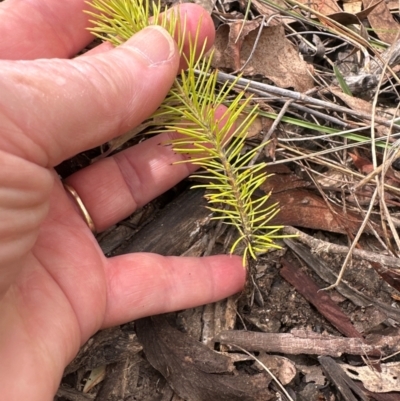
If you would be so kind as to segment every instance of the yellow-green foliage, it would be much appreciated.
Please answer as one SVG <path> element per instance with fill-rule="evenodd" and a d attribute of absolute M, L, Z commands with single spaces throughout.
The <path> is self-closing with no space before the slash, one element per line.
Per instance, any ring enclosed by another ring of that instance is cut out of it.
<path fill-rule="evenodd" d="M 265 162 L 248 167 L 249 161 L 255 156 L 258 147 L 243 153 L 244 144 L 249 127 L 257 116 L 257 106 L 250 108 L 251 97 L 245 98 L 243 92 L 236 96 L 222 116 L 217 119 L 215 114 L 219 106 L 227 103 L 227 98 L 235 85 L 226 83 L 222 88 L 217 86 L 217 72 L 211 70 L 209 58 L 201 57 L 196 60 L 193 50 L 187 59 L 188 68 L 180 74 L 160 108 L 153 116 L 156 126 L 162 121 L 165 128 L 156 131 L 177 131 L 181 136 L 171 142 L 176 152 L 187 155 L 184 162 L 190 162 L 203 168 L 204 174 L 196 174 L 206 183 L 195 186 L 207 189 L 207 196 L 210 210 L 215 211 L 213 219 L 222 219 L 225 223 L 235 226 L 240 235 L 231 248 L 231 253 L 241 244 L 244 264 L 249 256 L 255 259 L 257 253 L 265 252 L 270 248 L 280 248 L 272 241 L 280 236 L 276 234 L 281 226 L 268 226 L 268 222 L 278 211 L 275 205 L 265 207 L 269 194 L 255 200 L 253 196 L 254 192 L 266 179 Z M 146 26 L 150 25 L 150 18 L 166 28 L 170 33 L 174 32 L 179 21 L 175 18 L 164 19 L 158 3 L 149 4 L 146 0 L 93 0 L 91 4 L 97 11 L 91 14 L 94 18 L 95 28 L 91 28 L 94 34 L 116 45 L 120 44 Z M 246 108 L 247 118 L 239 124 L 235 123 Z"/>

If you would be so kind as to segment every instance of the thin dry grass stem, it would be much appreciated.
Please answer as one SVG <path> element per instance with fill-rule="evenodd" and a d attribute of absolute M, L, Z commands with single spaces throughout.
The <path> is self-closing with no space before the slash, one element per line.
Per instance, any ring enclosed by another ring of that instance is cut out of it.
<path fill-rule="evenodd" d="M 362 223 L 349 249 L 349 251 L 343 263 L 335 283 L 321 290 L 327 291 L 336 288 L 340 283 L 343 277 L 345 271 L 348 265 L 352 258 L 352 254 L 354 250 L 357 245 L 360 238 L 363 233 L 365 228 L 367 225 L 374 206 L 374 203 L 378 193 L 378 191 L 376 187 L 371 198 L 370 204 Z"/>
<path fill-rule="evenodd" d="M 400 250 L 400 239 L 394 225 L 389 213 L 385 199 L 384 176 L 383 176 L 381 181 L 378 175 L 375 175 L 375 181 L 377 190 L 379 194 L 379 198 L 381 218 L 381 222 L 387 221 L 391 230 L 393 237 L 395 240 L 398 250 Z M 374 122 L 376 109 L 378 101 L 379 91 L 382 85 L 388 63 L 388 60 L 387 60 L 384 67 L 381 72 L 376 92 L 374 96 L 372 104 L 371 135 L 371 145 L 372 163 L 375 171 L 378 167 L 376 149 L 375 142 L 376 137 L 375 136 Z M 386 229 L 386 225 L 382 224 L 385 235 L 385 241 L 391 248 L 391 242 L 388 234 Z M 387 153 L 385 148 L 384 159 L 381 164 L 384 165 L 385 157 Z M 382 173 L 384 170 L 382 168 Z"/>
<path fill-rule="evenodd" d="M 394 253 L 399 254 L 400 250 L 400 238 L 399 236 L 390 212 L 389 211 L 385 200 L 384 183 L 386 174 L 389 168 L 394 160 L 399 154 L 399 149 L 400 141 L 396 141 L 396 147 L 394 147 L 388 152 L 385 149 L 383 160 L 381 166 L 383 166 L 380 177 L 379 181 L 380 209 L 382 216 L 382 221 L 387 221 L 392 233 L 394 239 L 397 246 L 397 251 Z M 400 108 L 399 104 L 397 108 Z M 389 154 L 387 153 L 392 153 L 391 155 Z M 387 242 L 390 244 L 390 241 Z"/>
<path fill-rule="evenodd" d="M 337 282 L 323 289 L 326 291 L 332 289 L 338 286 L 343 277 L 345 271 L 352 258 L 352 253 L 357 245 L 360 238 L 368 224 L 370 216 L 372 212 L 377 195 L 380 194 L 380 202 L 385 204 L 384 195 L 384 187 L 379 180 L 378 176 L 375 174 L 375 180 L 376 186 L 373 194 L 371 198 L 369 206 L 362 223 L 352 243 L 343 263 L 336 281 Z M 372 106 L 371 127 L 371 145 L 372 163 L 375 171 L 377 167 L 377 159 L 375 141 L 375 115 L 379 90 L 375 94 Z M 385 69 L 383 69 L 378 85 L 378 89 L 382 85 Z M 390 240 L 386 236 L 386 242 L 390 244 Z M 362 209 L 360 206 L 360 211 L 362 214 Z M 386 203 L 385 205 L 387 209 Z"/>
<path fill-rule="evenodd" d="M 241 67 L 240 69 L 233 72 L 232 74 L 238 74 L 242 72 L 246 67 L 252 58 L 257 47 L 264 25 L 266 16 L 263 16 L 258 32 L 251 51 L 250 54 L 245 62 Z M 244 26 L 244 24 L 243 24 L 240 32 L 237 39 L 238 40 L 240 36 L 242 30 Z M 251 1 L 249 1 L 250 5 Z"/>
<path fill-rule="evenodd" d="M 341 120 L 337 118 L 313 109 L 303 105 L 298 104 L 293 100 L 290 105 L 294 108 L 304 113 L 309 114 L 331 123 L 335 126 L 336 125 L 344 129 L 351 129 L 355 127 L 355 123 L 349 123 Z M 260 95 L 260 98 L 254 98 L 254 101 L 260 100 L 264 101 L 267 99 L 272 102 L 272 101 L 276 101 L 280 103 L 285 102 L 292 99 L 278 98 L 275 96 L 269 95 L 262 91 L 256 89 L 252 89 L 251 92 L 255 94 Z M 361 128 L 364 129 L 364 127 Z"/>
<path fill-rule="evenodd" d="M 337 149 L 328 149 L 321 151 L 317 152 L 313 152 L 304 149 L 298 150 L 292 147 L 281 144 L 279 146 L 289 152 L 300 154 L 300 156 L 286 158 L 286 159 L 275 161 L 273 165 L 297 161 L 307 159 L 312 160 L 317 163 L 324 166 L 334 168 L 343 173 L 349 175 L 363 179 L 364 177 L 362 174 L 347 168 L 341 167 L 329 160 L 320 157 L 320 156 L 336 152 L 338 150 L 343 150 L 341 149 L 352 147 L 348 145 L 346 146 L 342 146 Z M 400 195 L 400 188 L 394 187 L 385 183 L 384 186 L 385 188 L 394 192 Z"/>
<path fill-rule="evenodd" d="M 375 237 L 380 244 L 381 244 L 382 248 L 392 255 L 394 255 L 394 254 L 381 237 L 377 232 L 374 227 L 371 223 L 372 222 L 368 221 L 367 226 L 369 230 Z M 354 197 L 356 203 L 358 207 L 358 210 L 361 216 L 365 216 L 364 210 L 363 209 L 358 200 L 357 196 Z M 383 227 L 385 227 L 384 224 Z M 380 220 L 383 221 L 385 220 Z"/>
<path fill-rule="evenodd" d="M 277 117 L 268 131 L 264 136 L 261 142 L 263 144 L 267 144 L 273 132 L 276 130 L 282 119 L 286 113 L 290 105 L 294 100 L 288 100 L 281 109 Z M 254 156 L 250 161 L 249 164 L 250 166 L 254 165 L 262 152 L 263 152 L 264 148 L 259 148 L 261 149 L 258 149 Z"/>
<path fill-rule="evenodd" d="M 334 197 L 329 198 L 323 193 L 322 188 L 318 188 L 321 194 L 325 201 L 334 203 L 343 208 L 343 210 L 350 209 L 353 211 L 357 210 L 362 215 L 364 215 L 363 209 L 358 202 L 357 196 L 355 199 L 358 209 L 354 207 L 349 207 L 346 203 L 346 199 L 342 199 L 343 203 L 341 205 L 339 201 L 335 201 Z M 367 224 L 368 228 L 372 234 L 376 237 L 377 241 L 381 244 L 383 249 L 393 255 L 393 252 L 387 247 L 386 243 L 382 240 L 380 236 L 376 231 L 373 225 L 369 221 Z M 311 167 L 307 166 L 302 163 L 301 165 L 304 170 L 309 171 L 312 179 L 315 183 L 316 186 L 319 186 L 318 181 L 311 175 L 318 175 L 325 178 L 325 175 L 317 171 L 312 169 Z M 341 180 L 335 179 L 336 182 L 347 187 L 351 186 L 351 182 L 347 180 Z M 331 213 L 334 214 L 335 212 L 330 208 Z M 328 203 L 328 207 L 330 207 L 329 203 Z"/>

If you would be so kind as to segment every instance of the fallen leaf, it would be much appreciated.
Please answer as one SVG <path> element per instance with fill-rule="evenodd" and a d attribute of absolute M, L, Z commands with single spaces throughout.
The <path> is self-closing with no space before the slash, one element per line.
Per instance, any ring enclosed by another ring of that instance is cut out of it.
<path fill-rule="evenodd" d="M 355 1 L 353 2 L 344 2 L 343 7 L 344 11 L 348 13 L 355 14 L 361 11 L 362 5 L 362 1 Z"/>
<path fill-rule="evenodd" d="M 381 372 L 378 372 L 374 369 L 368 366 L 357 366 L 342 364 L 339 365 L 350 378 L 361 381 L 367 390 L 378 393 L 382 393 L 396 391 L 400 391 L 400 362 L 391 362 L 393 363 L 380 364 Z"/>
<path fill-rule="evenodd" d="M 325 385 L 326 381 L 326 379 L 322 371 L 322 368 L 318 365 L 313 365 L 309 366 L 305 365 L 299 365 L 297 364 L 296 366 L 299 371 L 305 376 L 305 379 L 306 383 L 313 382 L 317 385 L 321 386 L 321 387 Z"/>
<path fill-rule="evenodd" d="M 264 352 L 257 356 L 257 358 L 261 363 L 268 367 L 271 372 L 278 380 L 282 385 L 287 385 L 293 380 L 296 375 L 296 368 L 294 362 L 285 357 L 274 355 L 270 355 Z M 258 362 L 256 362 L 255 366 L 258 370 L 263 371 L 265 370 L 263 366 Z"/>
<path fill-rule="evenodd" d="M 383 0 L 380 0 L 375 3 L 361 11 L 361 5 L 362 5 L 361 1 L 353 1 L 344 3 L 344 6 L 349 5 L 353 5 L 353 8 L 357 7 L 359 10 L 352 13 L 348 11 L 344 12 L 340 12 L 328 15 L 332 19 L 344 25 L 349 25 L 354 24 L 361 25 L 363 20 L 367 18 L 368 16 Z"/>
<path fill-rule="evenodd" d="M 245 25 L 239 40 L 237 40 L 238 30 L 242 26 L 243 21 L 236 21 L 231 24 L 226 24 L 220 27 L 217 32 L 215 44 L 215 52 L 213 60 L 213 67 L 233 70 L 237 70 L 244 66 L 243 75 L 253 75 L 260 74 L 270 79 L 279 87 L 285 88 L 292 87 L 297 91 L 304 92 L 314 87 L 314 83 L 311 71 L 306 62 L 302 60 L 299 54 L 290 41 L 286 38 L 283 26 L 274 26 L 264 27 L 258 41 L 256 40 L 259 30 L 254 24 L 250 26 Z"/>
<path fill-rule="evenodd" d="M 369 102 L 365 100 L 352 96 L 343 93 L 341 89 L 337 87 L 330 87 L 329 89 L 331 93 L 340 98 L 346 105 L 354 110 L 359 111 L 366 114 L 371 114 L 372 112 L 372 104 Z"/>
<path fill-rule="evenodd" d="M 257 0 L 252 0 L 252 5 L 257 11 L 260 15 L 266 17 L 266 19 L 269 19 L 269 26 L 274 26 L 278 24 L 286 23 L 288 24 L 293 23 L 293 17 L 286 17 L 283 15 L 277 15 L 277 11 L 270 7 L 265 3 L 261 1 Z M 287 4 L 282 0 L 271 0 L 271 2 L 277 5 L 284 10 L 288 10 Z M 274 18 L 267 18 L 274 15 Z"/>
<path fill-rule="evenodd" d="M 370 24 L 373 29 L 378 37 L 385 42 L 391 44 L 396 40 L 399 29 L 399 25 L 394 19 L 386 3 L 382 1 L 367 17 Z M 377 1 L 375 0 L 362 0 L 365 9 L 369 7 Z"/>
<path fill-rule="evenodd" d="M 360 156 L 349 152 L 349 155 L 352 159 L 353 163 L 359 171 L 365 174 L 367 174 L 371 173 L 374 169 L 372 162 L 370 160 Z"/>
<path fill-rule="evenodd" d="M 309 7 L 322 14 L 327 15 L 337 12 L 341 12 L 342 10 L 339 6 L 336 0 L 318 0 L 310 2 L 309 0 L 299 0 L 299 3 L 304 4 Z"/>

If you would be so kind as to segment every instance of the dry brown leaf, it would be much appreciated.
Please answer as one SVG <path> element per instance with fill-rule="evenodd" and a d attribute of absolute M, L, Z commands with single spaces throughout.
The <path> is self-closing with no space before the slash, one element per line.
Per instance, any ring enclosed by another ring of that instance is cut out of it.
<path fill-rule="evenodd" d="M 382 1 L 367 17 L 369 22 L 371 26 L 375 31 L 378 37 L 385 42 L 392 44 L 396 39 L 397 35 L 399 31 L 399 25 L 394 19 L 386 3 Z M 362 0 L 364 8 L 367 8 L 376 3 L 376 0 Z"/>
<path fill-rule="evenodd" d="M 311 74 L 306 62 L 302 60 L 290 41 L 286 39 L 283 26 L 278 26 L 264 27 L 256 47 L 254 48 L 258 31 L 258 27 L 245 25 L 245 29 L 243 29 L 240 41 L 236 41 L 238 29 L 241 25 L 243 21 L 238 21 L 228 25 L 224 25 L 218 29 L 215 45 L 215 53 L 213 61 L 213 66 L 217 68 L 221 68 L 237 70 L 251 57 L 243 71 L 244 75 L 253 75 L 260 74 L 270 79 L 279 87 L 285 88 L 292 87 L 297 91 L 304 92 L 312 88 L 314 84 Z"/>
<path fill-rule="evenodd" d="M 232 23 L 222 25 L 217 31 L 214 47 L 215 47 L 215 53 L 213 59 L 213 66 L 220 68 L 227 68 L 235 70 L 240 69 L 241 65 L 240 57 L 241 47 L 247 35 L 253 30 L 259 28 L 260 20 L 247 21 L 239 20 Z"/>
<path fill-rule="evenodd" d="M 269 20 L 269 26 L 274 26 L 278 24 L 285 23 L 290 24 L 288 23 L 293 23 L 293 18 L 285 17 L 282 15 L 278 15 L 276 11 L 271 8 L 263 2 L 258 0 L 252 0 L 252 4 L 259 14 L 267 18 L 273 15 L 275 16 Z M 283 9 L 288 9 L 287 5 L 281 0 L 272 0 L 271 2 L 276 4 Z"/>
<path fill-rule="evenodd" d="M 282 385 L 287 385 L 293 380 L 297 373 L 295 365 L 292 361 L 287 358 L 281 356 L 275 355 L 270 355 L 264 352 L 257 356 L 258 361 L 265 365 L 278 380 Z M 263 371 L 264 369 L 262 365 L 256 361 L 255 366 L 258 370 Z"/>
<path fill-rule="evenodd" d="M 348 13 L 355 14 L 361 11 L 362 5 L 362 1 L 354 1 L 352 2 L 344 2 L 343 7 L 344 11 Z"/>
<path fill-rule="evenodd" d="M 367 174 L 371 173 L 374 169 L 372 162 L 368 159 L 360 156 L 349 152 L 349 155 L 352 159 L 353 163 L 359 171 L 365 174 Z"/>
<path fill-rule="evenodd" d="M 378 372 L 369 366 L 357 366 L 341 364 L 339 366 L 353 379 L 362 381 L 365 388 L 373 392 L 382 393 L 396 391 L 400 391 L 400 362 L 391 362 L 393 363 L 381 364 L 381 372 Z"/>
<path fill-rule="evenodd" d="M 387 5 L 390 11 L 391 10 L 399 10 L 399 4 L 398 0 L 389 0 L 387 3 Z"/>
<path fill-rule="evenodd" d="M 311 2 L 308 0 L 298 0 L 298 2 L 312 8 L 318 12 L 322 14 L 327 15 L 334 13 L 343 11 L 338 5 L 336 0 L 316 0 Z"/>
<path fill-rule="evenodd" d="M 329 89 L 331 93 L 338 97 L 349 107 L 354 110 L 359 111 L 366 114 L 371 114 L 372 112 L 372 104 L 369 102 L 362 99 L 345 94 L 339 87 L 330 87 Z"/>
<path fill-rule="evenodd" d="M 316 176 L 315 179 L 319 184 L 322 188 L 334 188 L 338 189 L 341 188 L 346 181 L 345 176 L 343 173 L 339 172 L 334 169 L 328 169 L 328 170 L 324 172 L 324 174 Z"/>
<path fill-rule="evenodd" d="M 322 371 L 322 368 L 318 365 L 313 365 L 309 366 L 305 365 L 301 365 L 297 364 L 296 366 L 299 371 L 305 376 L 305 379 L 306 383 L 313 382 L 317 385 L 321 386 L 321 387 L 325 385 L 326 381 L 326 379 Z"/>

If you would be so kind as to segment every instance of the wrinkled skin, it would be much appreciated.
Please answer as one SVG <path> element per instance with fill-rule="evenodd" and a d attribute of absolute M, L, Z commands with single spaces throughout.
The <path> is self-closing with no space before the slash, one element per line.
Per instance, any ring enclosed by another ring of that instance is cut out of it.
<path fill-rule="evenodd" d="M 204 258 L 163 257 L 151 254 L 131 254 L 106 260 L 72 200 L 66 193 L 52 167 L 82 151 L 98 146 L 137 125 L 157 108 L 171 85 L 181 63 L 175 43 L 162 28 L 147 28 L 116 49 L 106 44 L 81 57 L 70 59 L 92 39 L 87 31 L 88 18 L 82 11 L 86 6 L 83 0 L 7 0 L 0 5 L 0 125 L 0 386 L 3 400 L 45 401 L 53 399 L 65 367 L 85 341 L 98 330 L 145 316 L 185 308 L 218 300 L 241 290 L 246 276 L 239 257 L 219 256 Z M 78 191 L 100 232 L 119 221 L 187 176 L 194 168 L 189 165 L 170 165 L 179 158 L 169 147 L 158 146 L 165 138 L 156 137 L 80 171 L 66 180 Z M 187 4 L 180 7 L 188 23 L 187 35 L 194 34 L 201 17 L 200 40 L 212 45 L 214 30 L 211 19 L 197 5 Z"/>

